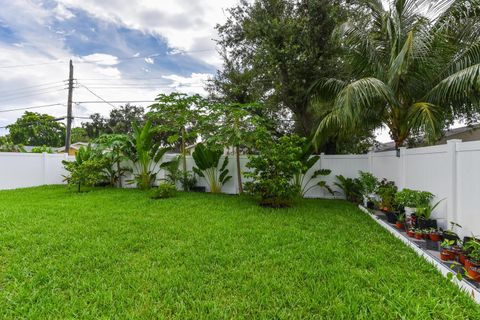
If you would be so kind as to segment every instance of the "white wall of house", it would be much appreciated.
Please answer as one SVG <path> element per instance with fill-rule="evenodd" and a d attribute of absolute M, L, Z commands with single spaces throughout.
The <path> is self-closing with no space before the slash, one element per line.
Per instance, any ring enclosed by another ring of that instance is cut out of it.
<path fill-rule="evenodd" d="M 460 235 L 480 235 L 480 141 L 468 142 L 463 143 L 458 140 L 450 140 L 447 144 L 438 146 L 410 149 L 401 148 L 399 158 L 395 151 L 372 153 L 365 155 L 322 155 L 319 160 L 309 173 L 321 169 L 332 169 L 332 174 L 324 179 L 333 187 L 336 175 L 354 178 L 358 176 L 359 171 L 369 171 L 380 179 L 385 178 L 395 181 L 399 189 L 406 188 L 430 191 L 436 195 L 435 201 L 443 200 L 433 214 L 443 228 L 448 226 L 449 221 L 454 221 L 463 226 Z M 43 185 L 48 184 L 61 184 L 65 173 L 61 161 L 67 159 L 74 159 L 65 155 L 51 154 L 0 153 L 0 189 L 10 189 Z M 223 188 L 223 192 L 231 194 L 237 193 L 238 187 L 236 176 L 236 168 L 235 157 L 231 156 L 228 167 L 233 178 Z M 316 186 L 308 193 L 306 197 L 321 198 L 329 198 L 333 196 Z M 241 164 L 242 172 L 246 172 L 247 156 L 241 156 Z M 187 156 L 187 167 L 190 171 L 194 164 L 192 157 Z M 198 185 L 208 187 L 204 179 L 198 177 Z M 159 181 L 164 178 L 164 172 L 160 171 L 158 177 Z M 175 155 L 166 155 L 165 160 L 170 160 Z M 341 197 L 340 193 L 334 197 Z"/>

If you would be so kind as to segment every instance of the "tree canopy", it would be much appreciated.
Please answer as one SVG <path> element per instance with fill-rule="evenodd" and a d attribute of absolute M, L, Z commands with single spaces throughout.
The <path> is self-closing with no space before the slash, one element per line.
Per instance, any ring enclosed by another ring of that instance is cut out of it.
<path fill-rule="evenodd" d="M 8 126 L 10 140 L 13 144 L 20 145 L 38 146 L 57 147 L 64 145 L 65 141 L 65 126 L 57 121 L 54 117 L 47 114 L 36 113 L 26 111 L 24 115 L 16 120 L 16 122 Z"/>

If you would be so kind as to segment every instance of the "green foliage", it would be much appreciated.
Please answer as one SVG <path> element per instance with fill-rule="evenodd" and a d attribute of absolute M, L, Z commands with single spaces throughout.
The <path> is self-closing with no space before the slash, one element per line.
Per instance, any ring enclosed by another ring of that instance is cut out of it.
<path fill-rule="evenodd" d="M 362 195 L 366 197 L 368 197 L 373 194 L 376 190 L 379 183 L 378 179 L 372 174 L 368 172 L 359 171 L 359 175 L 360 173 L 359 180 L 362 187 Z"/>
<path fill-rule="evenodd" d="M 434 196 L 431 192 L 423 191 L 413 190 L 406 188 L 396 194 L 395 198 L 395 202 L 405 207 L 412 207 L 410 208 L 419 207 L 423 207 L 429 205 Z"/>
<path fill-rule="evenodd" d="M 309 107 L 308 89 L 315 80 L 323 76 L 332 76 L 337 73 L 339 61 L 334 56 L 338 49 L 331 36 L 337 21 L 343 19 L 343 11 L 335 2 L 303 0 L 298 1 L 282 0 L 260 0 L 252 2 L 242 1 L 228 11 L 228 18 L 224 24 L 216 27 L 219 33 L 218 45 L 222 48 L 225 69 L 217 75 L 210 91 L 228 101 L 244 103 L 255 101 L 265 101 L 265 109 L 269 110 L 268 116 L 281 124 L 284 115 L 289 113 L 294 115 L 295 131 L 304 136 L 309 136 L 316 121 L 316 112 Z M 278 128 L 285 126 L 283 122 Z"/>
<path fill-rule="evenodd" d="M 159 186 L 152 191 L 150 197 L 152 199 L 160 199 L 171 198 L 175 196 L 177 191 L 176 187 L 174 184 L 170 183 L 160 183 Z"/>
<path fill-rule="evenodd" d="M 437 140 L 443 128 L 456 118 L 467 117 L 473 119 L 479 111 L 480 48 L 479 33 L 480 4 L 477 0 L 469 1 L 430 1 L 428 5 L 429 14 L 425 15 L 426 1 L 416 0 L 395 0 L 389 1 L 368 0 L 356 2 L 355 11 L 365 14 L 364 19 L 354 15 L 336 34 L 344 49 L 345 56 L 338 58 L 346 62 L 348 73 L 342 77 L 324 78 L 318 81 L 315 92 L 319 100 L 327 100 L 332 107 L 321 123 L 317 131 L 318 137 L 333 130 L 353 132 L 362 128 L 377 128 L 384 125 L 388 127 L 392 138 L 399 148 L 411 137 L 417 135 L 425 135 L 430 142 Z"/>
<path fill-rule="evenodd" d="M 31 153 L 47 153 L 52 154 L 54 153 L 53 149 L 44 145 L 41 147 L 36 147 L 32 148 Z"/>
<path fill-rule="evenodd" d="M 294 175 L 304 170 L 304 166 L 300 160 L 303 153 L 302 146 L 305 140 L 295 135 L 290 136 L 284 136 L 277 140 L 279 141 L 267 140 L 258 141 L 257 146 L 259 153 L 258 155 L 250 155 L 247 167 L 253 170 L 245 173 L 245 177 L 252 179 L 244 185 L 248 193 L 258 198 L 261 205 L 273 207 L 286 207 L 291 206 L 293 201 L 300 192 L 299 187 L 293 183 Z"/>
<path fill-rule="evenodd" d="M 430 202 L 427 203 L 420 206 L 417 206 L 416 211 L 416 215 L 425 219 L 430 219 L 431 215 L 436 208 L 444 199 L 441 200 L 437 202 L 438 203 L 433 204 Z"/>
<path fill-rule="evenodd" d="M 89 144 L 87 147 L 81 147 L 78 151 L 75 157 L 75 161 L 68 161 L 66 160 L 62 161 L 65 168 L 69 173 L 69 176 L 64 176 L 66 181 L 70 184 L 77 186 L 77 191 L 80 192 L 82 186 L 93 186 L 102 182 L 104 177 L 102 173 L 107 165 L 106 160 L 102 158 L 101 153 Z"/>
<path fill-rule="evenodd" d="M 321 157 L 317 155 L 312 155 L 313 150 L 310 142 L 307 143 L 306 139 L 301 139 L 303 146 L 303 151 L 298 160 L 302 163 L 302 169 L 295 174 L 293 182 L 299 191 L 299 196 L 304 197 L 311 190 L 316 187 L 319 187 L 327 191 L 332 195 L 334 195 L 334 193 L 330 186 L 325 181 L 317 178 L 328 176 L 332 171 L 328 169 L 324 169 L 316 170 L 310 175 L 306 175 L 309 171 L 317 162 Z"/>
<path fill-rule="evenodd" d="M 205 123 L 207 117 L 206 112 L 207 101 L 199 95 L 193 95 L 191 96 L 181 93 L 174 92 L 168 95 L 162 94 L 157 96 L 155 104 L 149 106 L 150 111 L 147 115 L 148 119 L 153 122 L 157 130 L 156 135 L 160 134 L 167 137 L 166 141 L 161 141 L 179 148 L 182 156 L 182 170 L 183 176 L 182 178 L 184 187 L 188 185 L 187 178 L 188 175 L 186 162 L 187 150 L 187 142 L 195 143 L 198 136 Z"/>
<path fill-rule="evenodd" d="M 82 127 L 76 127 L 71 129 L 71 143 L 82 142 L 90 142 L 91 140 L 91 136 L 90 138 L 86 129 Z"/>
<path fill-rule="evenodd" d="M 128 183 L 136 183 L 138 188 L 145 190 L 151 188 L 155 182 L 159 170 L 159 166 L 164 155 L 168 150 L 168 148 L 163 148 L 154 142 L 154 132 L 151 120 L 147 120 L 143 127 L 140 127 L 135 124 L 133 126 L 133 132 L 128 141 L 127 155 L 132 162 L 135 168 L 134 172 L 133 172 L 135 179 Z"/>
<path fill-rule="evenodd" d="M 192 155 L 196 165 L 193 169 L 195 173 L 206 180 L 212 193 L 220 193 L 223 185 L 233 177 L 228 175 L 229 171 L 227 168 L 229 160 L 227 156 L 224 157 L 224 161 L 219 169 L 220 159 L 223 152 L 220 148 L 207 148 L 203 143 L 198 143 Z"/>
<path fill-rule="evenodd" d="M 22 144 L 18 145 L 14 144 L 11 140 L 10 136 L 8 135 L 6 136 L 4 136 L 0 137 L 0 152 L 18 152 L 22 153 L 26 152 L 23 145 Z"/>
<path fill-rule="evenodd" d="M 179 169 L 179 167 L 181 160 L 181 156 L 177 156 L 170 160 L 171 161 L 163 162 L 160 166 L 161 169 L 165 170 L 165 180 L 174 185 L 176 185 L 178 181 L 182 180 L 182 173 Z"/>
<path fill-rule="evenodd" d="M 397 204 L 395 201 L 395 197 L 398 190 L 398 189 L 394 182 L 392 181 L 388 181 L 387 179 L 383 179 L 379 184 L 378 188 L 377 189 L 377 194 L 380 198 L 381 199 L 380 203 L 380 207 L 389 211 L 397 209 Z"/>
<path fill-rule="evenodd" d="M 115 186 L 122 187 L 121 179 L 126 173 L 131 171 L 130 167 L 124 166 L 121 163 L 129 159 L 127 155 L 129 143 L 129 139 L 127 135 L 117 134 L 106 134 L 108 135 L 103 135 L 93 141 L 102 152 L 102 156 L 106 161 L 107 165 L 103 172 L 106 181 L 108 181 L 111 186 Z"/>
<path fill-rule="evenodd" d="M 94 139 L 106 134 L 119 134 L 128 135 L 133 133 L 134 128 L 134 124 L 141 125 L 144 123 L 145 119 L 144 108 L 128 104 L 111 110 L 108 119 L 97 113 L 90 116 L 91 121 L 82 123 L 82 131 L 78 131 L 82 140 L 85 140 L 85 133 L 89 140 Z M 72 129 L 72 143 L 74 140 L 74 135 Z"/>
<path fill-rule="evenodd" d="M 186 191 L 190 191 L 196 186 L 197 182 L 197 178 L 194 172 L 186 171 L 188 172 L 184 175 L 182 171 L 182 177 L 180 181 L 183 190 Z"/>
<path fill-rule="evenodd" d="M 347 200 L 356 203 L 360 203 L 362 200 L 362 195 L 361 193 L 362 187 L 359 179 L 346 178 L 342 175 L 338 175 L 336 176 L 337 180 L 338 181 L 334 183 L 334 185 L 341 189 Z"/>
<path fill-rule="evenodd" d="M 24 115 L 16 120 L 16 122 L 8 126 L 9 134 L 12 143 L 17 145 L 19 144 L 33 146 L 38 146 L 59 147 L 65 144 L 65 127 L 60 123 L 55 120 L 55 118 L 49 115 L 31 112 L 26 111 Z"/>

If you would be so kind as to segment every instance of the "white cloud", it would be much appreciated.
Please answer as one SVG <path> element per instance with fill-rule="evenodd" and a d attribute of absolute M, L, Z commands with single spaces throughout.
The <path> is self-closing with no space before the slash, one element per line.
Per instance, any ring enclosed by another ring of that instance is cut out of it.
<path fill-rule="evenodd" d="M 154 62 L 155 62 L 153 58 L 148 57 L 144 59 L 147 64 L 154 64 Z"/>
<path fill-rule="evenodd" d="M 100 65 L 103 65 L 110 66 L 119 64 L 118 57 L 108 54 L 96 53 L 94 54 L 93 54 L 81 57 L 80 61 L 83 61 L 93 63 Z"/>
<path fill-rule="evenodd" d="M 81 9 L 98 18 L 149 33 L 154 33 L 165 38 L 171 47 L 184 51 L 195 51 L 190 54 L 208 63 L 220 66 L 221 61 L 215 50 L 215 42 L 212 40 L 218 37 L 214 26 L 218 23 L 223 23 L 226 19 L 225 10 L 237 4 L 238 0 L 199 0 L 195 1 L 189 0 L 141 0 L 137 1 L 123 0 L 58 0 L 58 2 L 67 7 Z"/>
<path fill-rule="evenodd" d="M 75 15 L 63 5 L 62 4 L 58 4 L 54 11 L 56 18 L 60 20 L 67 20 L 75 17 Z"/>

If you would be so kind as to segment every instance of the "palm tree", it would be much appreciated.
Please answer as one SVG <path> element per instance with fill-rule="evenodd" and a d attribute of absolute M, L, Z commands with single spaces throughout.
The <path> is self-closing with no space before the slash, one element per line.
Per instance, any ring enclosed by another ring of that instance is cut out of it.
<path fill-rule="evenodd" d="M 473 115 L 480 109 L 480 0 L 391 0 L 387 3 L 381 0 L 357 0 L 358 12 L 366 13 L 368 18 L 350 21 L 343 25 L 339 34 L 347 56 L 341 61 L 348 65 L 348 75 L 343 79 L 320 79 L 314 87 L 313 101 L 321 102 L 329 101 L 331 106 L 321 121 L 316 133 L 317 139 L 330 130 L 346 131 L 367 126 L 372 129 L 387 126 L 397 148 L 404 145 L 405 141 L 413 135 L 423 134 L 431 141 L 437 139 L 448 120 Z"/>

